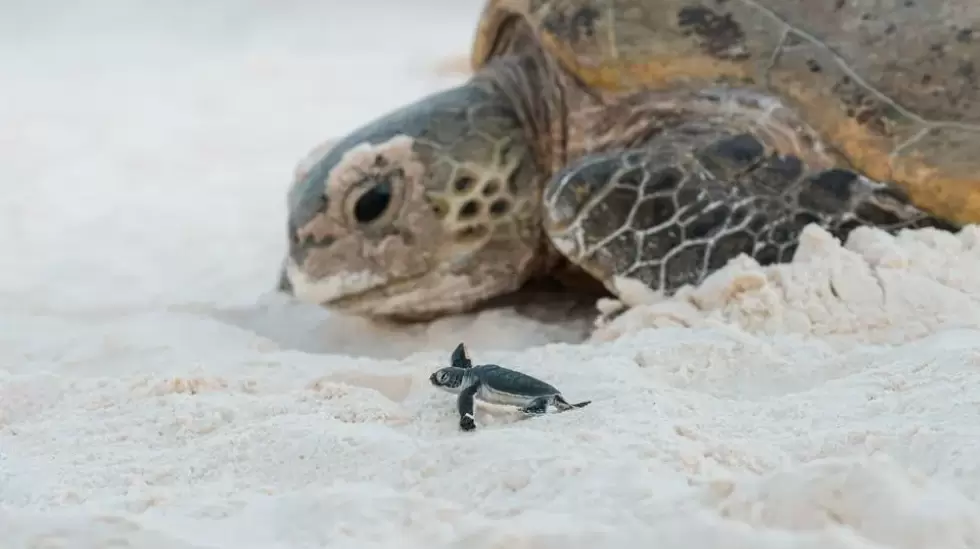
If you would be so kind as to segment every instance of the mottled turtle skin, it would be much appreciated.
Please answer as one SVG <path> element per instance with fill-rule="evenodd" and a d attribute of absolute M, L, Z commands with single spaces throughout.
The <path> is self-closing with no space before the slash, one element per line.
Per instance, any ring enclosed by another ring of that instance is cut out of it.
<path fill-rule="evenodd" d="M 460 419 L 460 428 L 466 432 L 476 428 L 474 414 L 476 400 L 498 405 L 519 407 L 523 413 L 534 415 L 546 413 L 549 405 L 561 412 L 587 406 L 592 401 L 586 401 L 574 404 L 567 402 L 557 388 L 543 381 L 523 373 L 493 364 L 473 365 L 462 342 L 451 355 L 451 364 L 432 373 L 429 379 L 432 386 L 457 395 L 457 408 Z"/>
<path fill-rule="evenodd" d="M 473 74 L 463 85 L 431 95 L 365 125 L 331 146 L 319 148 L 298 166 L 288 201 L 289 251 L 279 286 L 304 300 L 370 317 L 424 319 L 473 309 L 540 277 L 596 282 L 618 297 L 638 289 L 667 294 L 700 281 L 742 253 L 764 265 L 791 260 L 804 227 L 815 223 L 842 239 L 858 226 L 876 226 L 888 231 L 925 227 L 952 230 L 980 220 L 980 5 L 976 0 L 493 0 L 484 7 L 472 53 Z"/>

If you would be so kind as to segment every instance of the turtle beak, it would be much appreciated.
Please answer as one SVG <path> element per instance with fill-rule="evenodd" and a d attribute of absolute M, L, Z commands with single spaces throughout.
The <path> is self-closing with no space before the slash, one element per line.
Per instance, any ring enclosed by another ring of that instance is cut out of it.
<path fill-rule="evenodd" d="M 434 373 L 430 375 L 429 380 L 432 385 L 437 385 L 436 377 L 436 373 Z"/>

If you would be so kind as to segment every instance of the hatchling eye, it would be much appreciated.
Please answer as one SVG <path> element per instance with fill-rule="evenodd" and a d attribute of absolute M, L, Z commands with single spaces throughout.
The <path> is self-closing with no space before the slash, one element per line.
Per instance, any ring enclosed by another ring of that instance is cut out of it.
<path fill-rule="evenodd" d="M 440 383 L 444 383 L 448 381 L 449 375 L 445 372 L 440 372 L 438 375 L 438 379 Z"/>
<path fill-rule="evenodd" d="M 391 183 L 388 179 L 375 185 L 359 197 L 354 206 L 354 216 L 357 222 L 364 224 L 374 221 L 384 214 L 390 203 L 391 199 Z"/>

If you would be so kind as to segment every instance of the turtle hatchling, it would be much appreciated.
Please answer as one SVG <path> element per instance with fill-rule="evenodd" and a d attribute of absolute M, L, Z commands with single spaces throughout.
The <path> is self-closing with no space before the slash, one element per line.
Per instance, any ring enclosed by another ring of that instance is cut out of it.
<path fill-rule="evenodd" d="M 557 388 L 543 381 L 523 373 L 493 364 L 473 365 L 462 342 L 451 355 L 451 365 L 440 369 L 430 375 L 429 379 L 432 385 L 443 390 L 457 395 L 457 407 L 460 418 L 460 429 L 467 431 L 475 429 L 475 399 L 493 404 L 519 407 L 524 414 L 538 415 L 546 413 L 550 405 L 560 412 L 583 407 L 592 402 L 586 401 L 574 404 L 568 402 Z"/>
<path fill-rule="evenodd" d="M 878 227 L 888 232 L 927 227 L 953 231 L 980 218 L 980 0 L 488 0 L 478 22 L 471 51 L 472 74 L 457 86 L 441 90 L 367 123 L 336 142 L 314 149 L 297 166 L 287 200 L 287 246 L 279 287 L 304 300 L 369 318 L 421 320 L 475 309 L 540 280 L 555 280 L 576 293 L 597 289 L 629 302 L 645 292 L 669 296 L 685 285 L 695 285 L 742 253 L 763 265 L 792 260 L 806 227 L 819 226 L 842 241 L 858 226 Z"/>

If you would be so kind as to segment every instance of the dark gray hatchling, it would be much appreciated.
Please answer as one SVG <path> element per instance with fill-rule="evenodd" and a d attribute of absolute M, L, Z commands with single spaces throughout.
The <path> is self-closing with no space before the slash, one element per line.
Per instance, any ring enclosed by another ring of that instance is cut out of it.
<path fill-rule="evenodd" d="M 461 429 L 467 431 L 475 429 L 474 411 L 476 399 L 493 404 L 519 407 L 524 414 L 537 415 L 546 413 L 549 405 L 562 412 L 588 405 L 592 401 L 586 401 L 575 404 L 568 403 L 556 387 L 541 380 L 520 372 L 492 364 L 474 366 L 467 353 L 464 344 L 460 343 L 451 355 L 451 366 L 439 369 L 428 378 L 433 386 L 456 395 Z"/>

